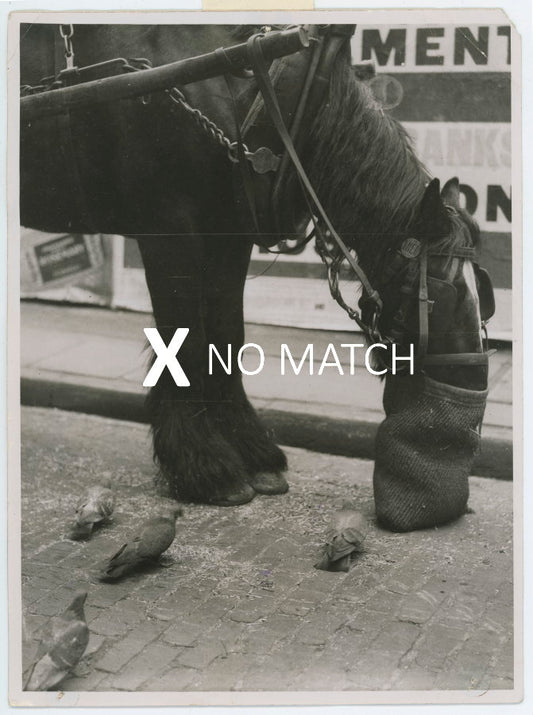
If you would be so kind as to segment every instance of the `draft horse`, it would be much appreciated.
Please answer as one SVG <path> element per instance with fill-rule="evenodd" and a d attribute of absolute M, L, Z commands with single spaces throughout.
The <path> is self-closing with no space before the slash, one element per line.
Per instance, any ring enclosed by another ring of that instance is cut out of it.
<path fill-rule="evenodd" d="M 178 388 L 166 369 L 147 399 L 160 482 L 175 498 L 218 505 L 240 505 L 259 494 L 281 494 L 287 490 L 285 455 L 264 428 L 245 393 L 240 372 L 208 374 L 207 345 L 241 347 L 244 341 L 243 291 L 253 242 L 271 247 L 283 237 L 295 237 L 314 218 L 317 244 L 333 275 L 346 256 L 362 281 L 361 315 L 349 308 L 372 340 L 416 345 L 417 373 L 414 378 L 388 375 L 385 393 L 386 420 L 381 427 L 374 480 L 378 517 L 386 527 L 402 530 L 448 521 L 464 512 L 468 495 L 467 479 L 486 397 L 487 369 L 478 291 L 483 275 L 476 268 L 474 250 L 479 235 L 474 220 L 459 206 L 459 181 L 450 179 L 442 190 L 420 162 L 403 127 L 383 110 L 367 85 L 354 74 L 350 54 L 351 26 L 310 26 L 311 45 L 295 55 L 260 66 L 236 76 L 231 67 L 221 76 L 166 92 L 79 108 L 59 117 L 38 120 L 21 126 L 21 224 L 50 231 L 119 233 L 138 240 L 157 327 L 167 345 L 178 327 L 191 328 L 178 356 L 191 384 Z M 78 67 L 119 57 L 146 58 L 155 67 L 248 40 L 259 28 L 216 25 L 75 25 L 72 41 Z M 54 77 L 63 61 L 57 25 L 23 26 L 21 38 L 21 77 L 24 84 L 36 85 L 45 72 Z M 264 146 L 270 164 L 256 171 L 249 156 Z M 451 502 L 447 493 L 451 470 L 461 472 Z M 292 137 L 280 137 L 278 110 Z M 412 460 L 425 451 L 431 454 L 420 465 Z M 301 163 L 301 172 L 291 158 L 291 145 Z M 130 60 L 134 70 L 144 63 Z M 414 429 L 402 435 L 407 423 Z"/>

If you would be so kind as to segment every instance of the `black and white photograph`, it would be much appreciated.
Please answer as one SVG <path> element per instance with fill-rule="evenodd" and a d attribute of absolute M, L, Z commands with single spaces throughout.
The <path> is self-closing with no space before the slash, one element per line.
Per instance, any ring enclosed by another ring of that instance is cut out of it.
<path fill-rule="evenodd" d="M 301 705 L 516 703 L 523 699 L 522 564 L 522 305 L 520 36 L 503 10 L 476 9 L 279 12 L 13 12 L 9 18 L 8 111 L 9 418 L 9 702 L 22 706 Z"/>

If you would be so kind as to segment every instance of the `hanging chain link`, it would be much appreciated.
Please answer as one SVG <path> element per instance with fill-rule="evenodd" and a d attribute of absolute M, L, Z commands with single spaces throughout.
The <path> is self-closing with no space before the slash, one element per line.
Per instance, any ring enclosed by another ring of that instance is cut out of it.
<path fill-rule="evenodd" d="M 222 147 L 226 150 L 228 159 L 233 163 L 239 163 L 238 150 L 239 152 L 238 142 L 232 141 L 224 134 L 223 130 L 199 110 L 188 103 L 184 95 L 176 86 L 171 89 L 166 91 L 171 100 L 185 110 L 201 128 L 205 132 Z M 243 143 L 242 148 L 245 154 L 249 153 L 247 146 Z"/>
<path fill-rule="evenodd" d="M 65 25 L 61 24 L 59 26 L 59 33 L 63 39 L 65 48 L 64 53 L 66 64 L 66 69 L 72 69 L 74 66 L 74 53 L 72 41 L 72 38 L 74 34 L 74 29 L 72 24 Z"/>

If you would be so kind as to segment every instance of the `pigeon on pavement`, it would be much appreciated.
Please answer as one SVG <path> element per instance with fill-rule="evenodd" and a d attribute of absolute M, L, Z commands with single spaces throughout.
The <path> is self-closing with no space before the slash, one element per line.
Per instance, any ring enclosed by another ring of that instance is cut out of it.
<path fill-rule="evenodd" d="M 361 545 L 365 538 L 368 530 L 368 525 L 366 520 L 360 512 L 356 510 L 353 504 L 349 502 L 344 502 L 341 510 L 335 514 L 327 538 L 322 557 L 314 566 L 318 569 L 332 571 L 349 571 L 351 554 L 360 550 Z"/>
<path fill-rule="evenodd" d="M 104 563 L 100 575 L 100 580 L 107 581 L 113 581 L 142 567 L 157 560 L 161 554 L 169 548 L 175 537 L 175 521 L 177 517 L 182 515 L 182 510 L 178 506 L 170 509 L 163 515 L 151 518 L 142 525 L 139 535 L 125 544 L 108 560 Z"/>
<path fill-rule="evenodd" d="M 25 686 L 25 690 L 32 691 L 45 691 L 53 689 L 73 670 L 82 657 L 87 647 L 89 639 L 89 632 L 84 613 L 84 604 L 87 597 L 87 591 L 78 591 L 71 603 L 62 615 L 52 617 L 43 630 L 35 661 Z"/>
<path fill-rule="evenodd" d="M 110 521 L 114 509 L 115 501 L 115 496 L 109 485 L 96 485 L 90 488 L 84 496 L 79 501 L 76 508 L 76 519 L 67 538 L 74 540 L 80 540 L 89 538 L 92 534 L 95 525 L 104 523 Z"/>

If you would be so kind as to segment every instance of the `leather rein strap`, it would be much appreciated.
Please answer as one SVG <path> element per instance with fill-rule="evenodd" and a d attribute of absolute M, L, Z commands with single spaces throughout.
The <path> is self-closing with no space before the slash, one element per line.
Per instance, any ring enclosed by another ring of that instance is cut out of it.
<path fill-rule="evenodd" d="M 496 350 L 487 350 L 482 340 L 483 352 L 477 353 L 473 352 L 453 353 L 427 354 L 429 338 L 429 318 L 430 306 L 427 281 L 427 264 L 428 256 L 452 256 L 470 260 L 475 259 L 475 249 L 471 247 L 458 247 L 448 252 L 428 253 L 427 245 L 422 243 L 420 255 L 420 270 L 418 299 L 419 309 L 419 340 L 416 360 L 419 365 L 426 366 L 440 366 L 444 365 L 465 366 L 474 366 L 479 365 L 488 366 L 488 359 Z"/>

